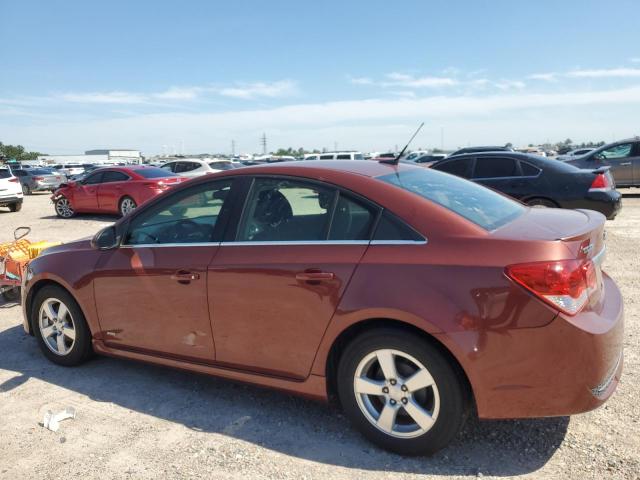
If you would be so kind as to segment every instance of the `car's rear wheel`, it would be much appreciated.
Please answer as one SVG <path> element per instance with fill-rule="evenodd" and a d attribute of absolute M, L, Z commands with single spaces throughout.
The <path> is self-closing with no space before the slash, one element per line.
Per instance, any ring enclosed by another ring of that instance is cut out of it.
<path fill-rule="evenodd" d="M 70 218 L 74 216 L 75 212 L 69 201 L 66 197 L 62 196 L 55 200 L 55 210 L 57 215 L 62 218 Z"/>
<path fill-rule="evenodd" d="M 468 404 L 464 386 L 456 370 L 442 353 L 419 337 L 401 330 L 389 329 L 378 329 L 358 337 L 346 348 L 339 362 L 337 380 L 339 398 L 346 415 L 369 440 L 383 448 L 405 455 L 431 454 L 446 446 L 455 436 L 462 426 L 466 417 Z"/>
<path fill-rule="evenodd" d="M 547 208 L 558 208 L 558 205 L 553 201 L 549 199 L 541 198 L 531 198 L 533 199 L 529 199 L 526 203 L 530 206 L 532 207 Z"/>
<path fill-rule="evenodd" d="M 15 287 L 10 289 L 4 290 L 2 292 L 2 296 L 5 301 L 10 302 L 18 301 L 20 298 L 20 287 Z"/>
<path fill-rule="evenodd" d="M 32 193 L 32 192 L 31 188 L 27 185 L 23 185 L 22 188 L 23 194 L 26 195 L 31 195 Z"/>
<path fill-rule="evenodd" d="M 16 202 L 9 205 L 9 210 L 12 212 L 17 212 L 21 210 L 22 206 L 22 202 Z"/>
<path fill-rule="evenodd" d="M 60 287 L 56 286 L 47 286 L 38 291 L 34 299 L 31 315 L 31 325 L 40 347 L 45 356 L 54 363 L 65 366 L 74 366 L 82 363 L 91 355 L 91 334 L 83 314 L 77 303 L 69 293 Z"/>
<path fill-rule="evenodd" d="M 136 203 L 132 198 L 127 196 L 128 197 L 123 197 L 120 203 L 119 209 L 122 216 L 126 216 L 128 214 L 132 212 L 137 208 L 137 204 Z"/>

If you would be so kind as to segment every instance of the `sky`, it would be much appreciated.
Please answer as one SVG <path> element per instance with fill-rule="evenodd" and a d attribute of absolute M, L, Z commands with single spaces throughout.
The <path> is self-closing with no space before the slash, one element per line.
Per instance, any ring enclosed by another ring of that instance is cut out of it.
<path fill-rule="evenodd" d="M 561 141 L 610 141 L 640 134 L 640 6 L 637 0 L 603 1 L 494 0 L 442 1 L 223 1 L 62 1 L 0 0 L 0 141 L 51 154 L 71 154 L 97 148 L 135 148 L 146 154 L 219 152 L 230 153 L 234 141 L 236 153 L 261 152 L 260 138 L 265 132 L 269 150 L 292 147 L 385 151 L 403 146 L 421 121 L 426 124 L 411 147 L 421 148 L 513 143 L 519 145 Z"/>

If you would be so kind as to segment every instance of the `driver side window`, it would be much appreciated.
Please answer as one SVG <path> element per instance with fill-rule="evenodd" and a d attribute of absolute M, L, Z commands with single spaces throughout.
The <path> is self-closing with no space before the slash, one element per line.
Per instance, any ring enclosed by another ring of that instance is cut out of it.
<path fill-rule="evenodd" d="M 629 143 L 630 144 L 623 144 L 617 145 L 606 150 L 601 151 L 599 155 L 603 157 L 608 160 L 616 159 L 625 158 L 632 156 L 633 144 Z"/>
<path fill-rule="evenodd" d="M 195 243 L 207 243 L 217 241 L 214 237 L 214 231 L 230 191 L 232 180 L 227 180 L 198 185 L 170 196 L 155 206 L 138 215 L 132 220 L 123 244 L 128 245 L 186 244 Z"/>

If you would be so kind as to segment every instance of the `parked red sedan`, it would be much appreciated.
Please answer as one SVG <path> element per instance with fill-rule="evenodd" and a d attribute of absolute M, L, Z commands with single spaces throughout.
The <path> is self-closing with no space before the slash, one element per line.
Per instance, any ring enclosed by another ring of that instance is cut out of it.
<path fill-rule="evenodd" d="M 78 213 L 101 213 L 126 215 L 143 203 L 187 179 L 166 170 L 154 167 L 142 166 L 131 166 L 127 167 L 106 167 L 95 170 L 79 181 L 74 181 L 64 184 L 54 192 L 51 198 L 54 202 L 56 214 L 63 218 L 69 218 Z"/>
<path fill-rule="evenodd" d="M 375 162 L 307 161 L 256 166 L 204 176 L 167 191 L 92 238 L 50 248 L 28 265 L 23 288 L 24 329 L 35 336 L 45 357 L 61 365 L 78 365 L 92 352 L 145 361 L 272 387 L 318 399 L 337 397 L 350 421 L 372 441 L 395 452 L 414 454 L 435 452 L 453 439 L 470 411 L 484 418 L 512 418 L 575 414 L 597 408 L 613 394 L 622 371 L 623 303 L 616 283 L 602 271 L 605 216 L 593 211 L 530 208 L 479 185 L 445 173 L 404 164 L 392 165 Z"/>

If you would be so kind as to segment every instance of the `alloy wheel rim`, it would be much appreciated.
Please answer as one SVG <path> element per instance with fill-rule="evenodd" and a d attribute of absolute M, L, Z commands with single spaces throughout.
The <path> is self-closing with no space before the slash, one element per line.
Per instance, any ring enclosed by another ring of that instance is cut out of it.
<path fill-rule="evenodd" d="M 62 356 L 66 355 L 74 348 L 76 337 L 76 330 L 74 321 L 68 308 L 61 300 L 54 298 L 48 298 L 41 305 L 38 316 L 38 321 L 40 332 L 45 344 L 54 354 Z"/>
<path fill-rule="evenodd" d="M 398 438 L 413 438 L 423 435 L 431 429 L 438 418 L 440 407 L 440 395 L 436 384 L 431 374 L 423 364 L 412 356 L 402 351 L 390 349 L 381 349 L 370 353 L 361 360 L 355 371 L 353 387 L 358 406 L 367 420 L 377 428 L 386 434 Z"/>
<path fill-rule="evenodd" d="M 63 217 L 71 217 L 73 214 L 73 210 L 67 198 L 60 198 L 56 203 L 56 210 L 59 215 Z"/>
<path fill-rule="evenodd" d="M 136 206 L 132 199 L 125 199 L 122 201 L 121 208 L 121 214 L 126 215 L 135 210 Z"/>

